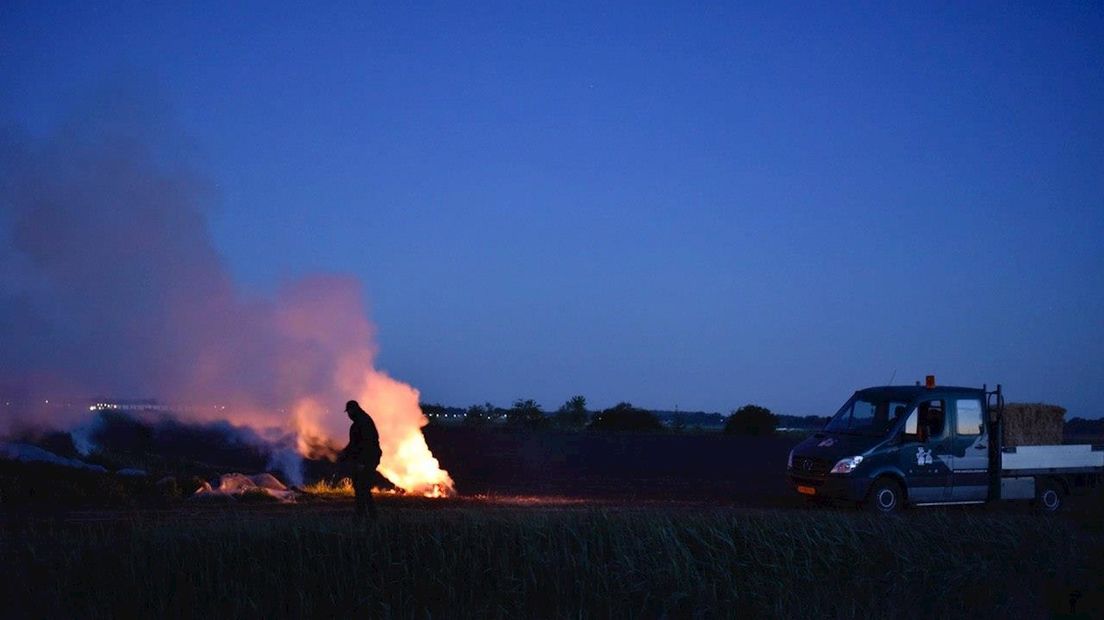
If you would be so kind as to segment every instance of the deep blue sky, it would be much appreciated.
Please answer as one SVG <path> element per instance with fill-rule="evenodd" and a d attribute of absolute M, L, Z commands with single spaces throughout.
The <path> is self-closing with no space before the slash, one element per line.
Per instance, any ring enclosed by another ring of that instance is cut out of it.
<path fill-rule="evenodd" d="M 555 4 L 541 9 L 502 5 L 474 10 L 457 4 L 324 9 L 274 3 L 209 3 L 184 8 L 5 2 L 0 9 L 0 121 L 43 135 L 106 83 L 158 91 L 185 140 L 180 145 L 212 186 L 211 224 L 217 247 L 242 285 L 263 296 L 297 275 L 320 271 L 352 273 L 362 279 L 380 335 L 380 366 L 422 390 L 424 399 L 460 405 L 531 397 L 551 409 L 578 392 L 600 407 L 625 399 L 646 407 L 724 410 L 754 401 L 785 413 L 829 413 L 856 387 L 937 375 L 943 383 L 1003 383 L 1011 399 L 1064 403 L 1073 415 L 1099 417 L 1104 406 L 1104 6 L 926 4 L 919 6 L 792 4 L 767 7 Z"/>

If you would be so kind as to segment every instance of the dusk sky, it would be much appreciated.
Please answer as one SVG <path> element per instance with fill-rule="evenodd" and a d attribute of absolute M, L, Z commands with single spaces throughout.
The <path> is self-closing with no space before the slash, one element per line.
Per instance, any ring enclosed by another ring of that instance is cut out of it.
<path fill-rule="evenodd" d="M 1083 418 L 1104 412 L 1104 4 L 927 3 L 713 5 L 558 3 L 539 6 L 381 3 L 324 8 L 284 3 L 184 3 L 187 7 L 88 3 L 4 2 L 0 7 L 0 127 L 35 139 L 55 132 L 87 106 L 126 100 L 156 119 L 156 140 L 203 179 L 213 245 L 247 294 L 270 298 L 284 282 L 316 272 L 352 275 L 361 282 L 380 345 L 378 366 L 420 390 L 424 401 L 462 406 L 532 397 L 549 410 L 580 393 L 596 408 L 626 400 L 647 408 L 725 411 L 753 402 L 786 414 L 830 414 L 857 388 L 936 375 L 942 384 L 1003 384 L 1009 400 L 1057 402 Z M 4 324 L 2 340 L 20 328 Z"/>

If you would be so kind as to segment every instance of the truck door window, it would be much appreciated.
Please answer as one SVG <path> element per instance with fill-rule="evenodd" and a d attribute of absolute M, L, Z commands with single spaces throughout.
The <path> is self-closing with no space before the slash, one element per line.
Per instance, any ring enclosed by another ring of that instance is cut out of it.
<path fill-rule="evenodd" d="M 968 435 L 978 435 L 983 434 L 984 429 L 982 421 L 982 409 L 980 400 L 972 399 L 956 400 L 956 411 L 957 415 L 956 430 L 957 434 L 961 436 Z"/>
<path fill-rule="evenodd" d="M 921 436 L 931 439 L 940 438 L 944 436 L 945 428 L 945 414 L 944 401 L 940 400 L 933 400 L 920 403 L 918 407 L 919 415 L 919 422 L 923 427 L 921 430 Z"/>

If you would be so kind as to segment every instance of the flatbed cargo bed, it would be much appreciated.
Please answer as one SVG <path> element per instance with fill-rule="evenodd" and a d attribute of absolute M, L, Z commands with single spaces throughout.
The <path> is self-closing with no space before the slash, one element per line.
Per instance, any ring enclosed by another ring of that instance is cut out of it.
<path fill-rule="evenodd" d="M 1059 445 L 1021 446 L 1003 449 L 1001 453 L 1001 468 L 1003 472 L 1022 473 L 1028 470 L 1035 471 L 1043 470 L 1048 471 L 1077 470 L 1081 471 L 1097 469 L 1104 470 L 1104 447 L 1082 444 L 1080 445 Z"/>

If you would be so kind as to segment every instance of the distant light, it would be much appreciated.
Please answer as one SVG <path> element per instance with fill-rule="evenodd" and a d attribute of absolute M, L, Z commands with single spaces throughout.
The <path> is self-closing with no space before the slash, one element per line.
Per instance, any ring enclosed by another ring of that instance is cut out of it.
<path fill-rule="evenodd" d="M 44 401 L 46 402 L 44 403 L 49 404 L 49 400 L 48 399 Z"/>

